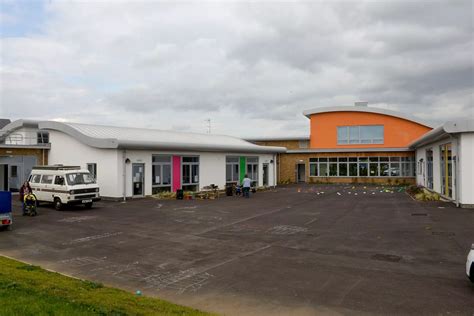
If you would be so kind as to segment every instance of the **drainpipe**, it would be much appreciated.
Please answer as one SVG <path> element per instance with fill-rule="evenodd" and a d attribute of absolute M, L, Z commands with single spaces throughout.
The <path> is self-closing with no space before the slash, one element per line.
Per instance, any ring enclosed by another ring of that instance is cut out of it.
<path fill-rule="evenodd" d="M 126 150 L 124 149 L 122 153 L 123 172 L 123 202 L 126 202 Z"/>

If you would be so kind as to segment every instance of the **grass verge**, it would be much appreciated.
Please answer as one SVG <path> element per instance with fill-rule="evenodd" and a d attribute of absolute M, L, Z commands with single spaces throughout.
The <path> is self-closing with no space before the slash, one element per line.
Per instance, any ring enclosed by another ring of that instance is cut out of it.
<path fill-rule="evenodd" d="M 26 264 L 0 256 L 0 315 L 210 315 L 207 313 L 170 303 L 156 298 L 138 296 L 119 289 L 107 287 L 98 283 L 71 278 L 57 273 L 47 271 L 36 266 Z"/>

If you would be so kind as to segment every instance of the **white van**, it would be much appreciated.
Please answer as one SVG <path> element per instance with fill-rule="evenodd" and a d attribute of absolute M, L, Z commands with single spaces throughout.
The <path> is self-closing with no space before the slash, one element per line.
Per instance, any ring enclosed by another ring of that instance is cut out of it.
<path fill-rule="evenodd" d="M 56 210 L 61 210 L 63 205 L 82 204 L 87 208 L 91 208 L 93 203 L 100 200 L 99 187 L 94 179 L 88 171 L 77 166 L 72 166 L 55 165 L 51 166 L 34 166 L 29 177 L 29 182 L 33 192 L 39 202 L 49 202 L 54 203 Z"/>

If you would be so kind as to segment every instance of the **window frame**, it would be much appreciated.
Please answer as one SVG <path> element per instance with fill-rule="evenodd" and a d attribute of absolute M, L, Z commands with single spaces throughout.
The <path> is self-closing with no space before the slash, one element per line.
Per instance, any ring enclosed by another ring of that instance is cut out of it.
<path fill-rule="evenodd" d="M 336 129 L 337 145 L 383 145 L 384 143 L 385 130 L 384 125 L 375 124 L 373 125 L 351 125 L 337 126 Z M 363 128 L 370 129 L 381 128 L 382 138 L 375 137 L 362 139 L 361 134 L 364 132 Z M 345 138 L 340 137 L 345 134 Z"/>
<path fill-rule="evenodd" d="M 330 177 L 334 178 L 339 177 L 343 178 L 352 177 L 377 178 L 381 177 L 400 178 L 411 178 L 416 177 L 415 173 L 416 169 L 415 157 L 411 156 L 346 156 L 342 157 L 315 157 L 309 158 L 309 177 Z M 345 175 L 341 175 L 341 166 L 344 166 Z M 334 167 L 337 163 L 337 175 L 334 175 Z M 377 174 L 371 175 L 371 170 L 375 170 Z M 333 166 L 331 172 L 331 165 Z M 396 175 L 391 175 L 395 173 Z"/>

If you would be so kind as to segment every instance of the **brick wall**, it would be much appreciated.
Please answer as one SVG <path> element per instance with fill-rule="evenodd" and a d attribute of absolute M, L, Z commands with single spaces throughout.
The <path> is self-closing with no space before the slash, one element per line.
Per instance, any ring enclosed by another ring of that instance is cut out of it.
<path fill-rule="evenodd" d="M 276 146 L 285 147 L 288 149 L 300 149 L 298 140 L 287 140 L 283 141 L 255 141 L 254 143 L 258 145 L 265 146 Z"/>

